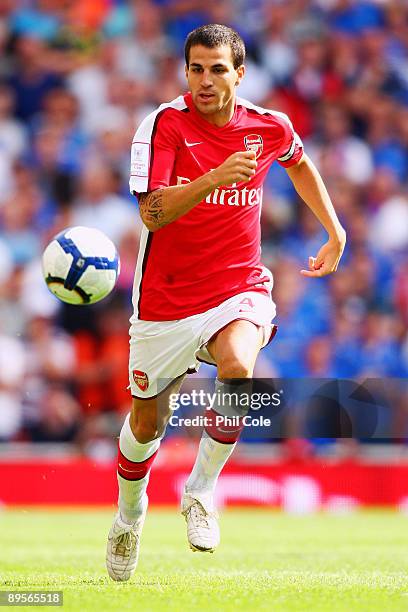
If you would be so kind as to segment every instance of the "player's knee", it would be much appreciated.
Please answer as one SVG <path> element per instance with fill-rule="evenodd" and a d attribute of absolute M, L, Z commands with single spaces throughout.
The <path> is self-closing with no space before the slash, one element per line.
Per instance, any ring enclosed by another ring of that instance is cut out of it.
<path fill-rule="evenodd" d="M 217 374 L 219 380 L 227 379 L 232 378 L 251 378 L 253 371 L 253 366 L 244 360 L 234 356 L 224 360 L 218 365 Z"/>
<path fill-rule="evenodd" d="M 132 430 L 138 442 L 142 444 L 148 443 L 157 438 L 162 437 L 165 431 L 167 422 L 167 418 L 160 418 L 155 416 L 153 417 L 136 419 L 132 424 Z"/>
<path fill-rule="evenodd" d="M 135 399 L 133 404 L 129 422 L 132 431 L 137 441 L 143 444 L 150 442 L 155 439 L 163 436 L 171 412 L 158 411 L 157 406 L 154 404 L 148 402 L 141 404 Z"/>
<path fill-rule="evenodd" d="M 138 422 L 135 427 L 133 432 L 138 442 L 142 444 L 145 444 L 159 437 L 160 437 L 161 433 L 160 429 L 156 423 L 146 422 Z"/>

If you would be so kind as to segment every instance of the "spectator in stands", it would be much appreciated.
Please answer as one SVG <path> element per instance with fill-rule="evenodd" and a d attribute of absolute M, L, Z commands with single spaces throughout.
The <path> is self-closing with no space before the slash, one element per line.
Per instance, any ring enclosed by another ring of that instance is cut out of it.
<path fill-rule="evenodd" d="M 19 37 L 16 42 L 16 64 L 15 69 L 9 78 L 9 84 L 14 93 L 16 102 L 16 116 L 21 120 L 25 122 L 30 122 L 36 114 L 41 111 L 43 100 L 47 93 L 51 90 L 62 85 L 63 81 L 60 76 L 51 71 L 47 67 L 47 46 L 40 40 L 31 34 Z"/>
<path fill-rule="evenodd" d="M 122 237 L 130 227 L 136 223 L 137 211 L 135 204 L 116 193 L 115 176 L 112 168 L 104 164 L 98 159 L 88 159 L 83 165 L 78 194 L 72 210 L 72 215 L 70 225 L 80 225 L 96 227 L 108 235 L 115 243 L 119 243 Z"/>

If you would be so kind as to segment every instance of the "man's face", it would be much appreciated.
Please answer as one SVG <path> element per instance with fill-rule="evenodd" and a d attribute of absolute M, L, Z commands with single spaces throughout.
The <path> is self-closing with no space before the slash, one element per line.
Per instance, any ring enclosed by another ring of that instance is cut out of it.
<path fill-rule="evenodd" d="M 243 78 L 244 72 L 244 65 L 234 69 L 230 46 L 224 46 L 213 48 L 209 48 L 199 45 L 190 48 L 189 66 L 185 68 L 189 88 L 192 94 L 193 101 L 198 111 L 209 119 L 213 117 L 222 116 L 232 108 L 235 100 L 235 88 Z"/>

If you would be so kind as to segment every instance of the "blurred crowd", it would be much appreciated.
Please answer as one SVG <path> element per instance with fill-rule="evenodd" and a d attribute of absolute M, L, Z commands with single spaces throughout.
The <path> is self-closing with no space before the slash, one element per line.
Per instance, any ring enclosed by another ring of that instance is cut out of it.
<path fill-rule="evenodd" d="M 299 272 L 325 241 L 325 234 L 306 206 L 299 200 L 284 170 L 274 163 L 267 178 L 262 216 L 263 260 L 274 273 L 279 332 L 259 358 L 256 375 L 266 377 L 405 377 L 408 371 L 408 9 L 406 0 L 87 0 L 0 0 L 0 440 L 75 441 L 84 449 L 113 435 L 130 405 L 127 368 L 130 297 L 141 226 L 136 199 L 128 194 L 130 141 L 137 126 L 146 114 L 185 91 L 183 44 L 188 31 L 204 23 L 223 23 L 237 29 L 247 45 L 247 72 L 238 94 L 257 104 L 287 113 L 323 176 L 349 239 L 338 273 L 324 279 L 305 279 Z M 41 276 L 40 254 L 52 236 L 64 228 L 78 224 L 98 227 L 114 240 L 120 252 L 122 269 L 116 292 L 101 304 L 85 308 L 64 306 L 49 294 Z"/>

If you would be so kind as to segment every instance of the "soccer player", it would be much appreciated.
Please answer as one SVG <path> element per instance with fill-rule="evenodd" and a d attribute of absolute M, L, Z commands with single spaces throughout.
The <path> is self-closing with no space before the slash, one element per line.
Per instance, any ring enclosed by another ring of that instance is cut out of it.
<path fill-rule="evenodd" d="M 212 24 L 198 28 L 188 35 L 185 46 L 185 70 L 189 92 L 160 107 L 144 119 L 136 132 L 132 145 L 130 191 L 137 196 L 144 225 L 136 268 L 133 297 L 134 313 L 131 319 L 129 371 L 133 405 L 120 433 L 118 462 L 119 508 L 108 537 L 107 566 L 110 577 L 118 582 L 128 580 L 136 568 L 140 538 L 148 503 L 146 491 L 151 467 L 156 456 L 170 415 L 169 395 L 178 391 L 186 373 L 196 370 L 201 360 L 217 366 L 216 390 L 220 397 L 251 378 L 258 353 L 270 340 L 274 333 L 275 306 L 271 298 L 272 276 L 260 261 L 260 217 L 263 181 L 270 165 L 276 161 L 285 168 L 297 191 L 327 231 L 328 240 L 300 273 L 309 277 L 320 277 L 336 271 L 345 243 L 345 232 L 340 224 L 320 175 L 303 150 L 302 143 L 286 114 L 259 107 L 236 96 L 236 89 L 244 76 L 245 47 L 239 35 L 227 26 Z M 192 550 L 213 552 L 219 542 L 219 531 L 213 501 L 213 494 L 218 476 L 233 450 L 241 427 L 216 427 L 213 420 L 203 433 L 194 467 L 186 483 L 181 505 L 187 524 L 187 536 Z M 212 414 L 223 414 L 222 406 L 215 406 Z"/>

